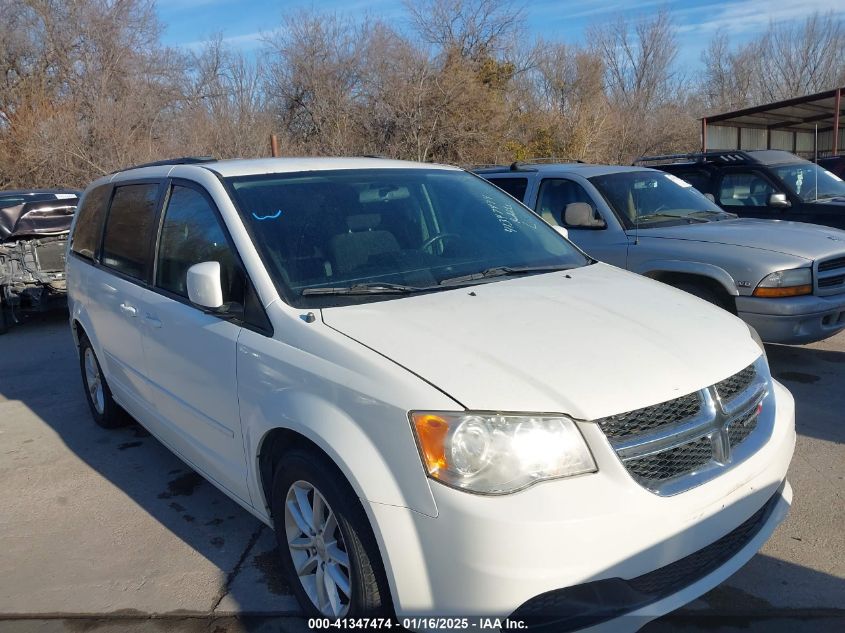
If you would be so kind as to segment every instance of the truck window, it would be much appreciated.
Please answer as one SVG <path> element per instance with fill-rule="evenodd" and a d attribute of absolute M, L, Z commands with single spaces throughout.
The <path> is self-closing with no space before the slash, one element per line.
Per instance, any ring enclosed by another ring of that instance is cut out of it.
<path fill-rule="evenodd" d="M 581 185 L 568 179 L 544 179 L 541 184 L 536 211 L 548 222 L 553 225 L 566 226 L 564 216 L 567 205 L 571 203 L 580 202 L 589 204 L 595 214 L 597 213 L 594 201 Z"/>
<path fill-rule="evenodd" d="M 528 186 L 528 178 L 489 178 L 488 181 L 495 185 L 521 202 L 524 201 L 524 197 Z"/>

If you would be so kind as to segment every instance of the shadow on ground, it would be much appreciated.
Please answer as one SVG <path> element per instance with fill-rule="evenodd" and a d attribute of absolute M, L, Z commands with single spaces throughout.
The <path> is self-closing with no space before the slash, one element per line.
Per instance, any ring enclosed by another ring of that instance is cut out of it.
<path fill-rule="evenodd" d="M 138 424 L 111 430 L 102 429 L 93 422 L 84 396 L 76 352 L 67 323 L 67 312 L 34 315 L 0 338 L 0 401 L 20 401 L 57 434 L 68 450 L 126 495 L 159 523 L 219 569 L 222 587 L 217 596 L 209 590 L 207 611 L 255 609 L 281 615 L 298 613 L 275 558 L 276 552 L 272 531 L 202 478 Z M 72 505 L 76 500 L 60 497 L 53 502 Z M 105 538 L 120 538 L 104 530 L 100 534 Z M 150 561 L 163 553 L 150 552 Z M 46 611 L 56 611 L 49 605 L 45 605 Z M 144 570 L 138 569 L 138 577 L 142 578 Z"/>

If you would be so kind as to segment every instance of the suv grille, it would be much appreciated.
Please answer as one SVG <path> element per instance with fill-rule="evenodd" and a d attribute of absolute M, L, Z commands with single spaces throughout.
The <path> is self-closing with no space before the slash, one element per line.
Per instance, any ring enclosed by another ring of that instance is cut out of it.
<path fill-rule="evenodd" d="M 719 474 L 732 460 L 732 451 L 745 441 L 757 427 L 762 401 L 767 394 L 768 380 L 755 365 L 750 365 L 736 374 L 705 389 L 670 401 L 597 420 L 599 425 L 629 473 L 637 482 L 653 492 L 663 495 L 675 494 L 699 484 Z"/>
<path fill-rule="evenodd" d="M 845 256 L 839 256 L 818 262 L 816 266 L 816 286 L 820 294 L 824 295 L 845 292 Z"/>

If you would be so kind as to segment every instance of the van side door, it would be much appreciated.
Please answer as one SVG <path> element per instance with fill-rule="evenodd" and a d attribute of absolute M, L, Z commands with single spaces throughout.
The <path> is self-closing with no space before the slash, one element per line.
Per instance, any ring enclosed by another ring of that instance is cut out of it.
<path fill-rule="evenodd" d="M 149 387 L 161 426 L 160 439 L 209 478 L 245 502 L 250 503 L 237 394 L 236 349 L 242 323 L 238 318 L 222 317 L 199 308 L 189 302 L 186 282 L 188 268 L 200 262 L 215 261 L 220 262 L 224 301 L 243 307 L 246 300 L 248 280 L 215 204 L 201 185 L 185 181 L 171 181 L 161 215 L 152 286 L 137 316 L 143 330 L 143 341 L 150 381 Z"/>
<path fill-rule="evenodd" d="M 161 182 L 142 181 L 118 184 L 114 187 L 104 225 L 98 266 L 88 271 L 88 289 L 91 299 L 87 307 L 93 331 L 92 339 L 99 343 L 101 349 L 96 350 L 115 400 L 134 417 L 145 422 L 149 416 L 150 401 L 141 336 L 141 309 L 151 263 L 151 246 L 155 233 L 155 220 L 162 189 Z"/>

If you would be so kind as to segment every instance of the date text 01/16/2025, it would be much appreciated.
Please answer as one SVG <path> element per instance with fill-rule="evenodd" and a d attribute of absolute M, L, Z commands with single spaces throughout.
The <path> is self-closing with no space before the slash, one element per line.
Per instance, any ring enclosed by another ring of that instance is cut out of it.
<path fill-rule="evenodd" d="M 526 628 L 526 623 L 520 620 L 515 620 L 495 618 L 439 617 L 408 617 L 396 622 L 390 618 L 343 618 L 333 621 L 327 618 L 309 618 L 308 623 L 308 629 L 349 629 L 368 630 L 402 628 L 414 630 L 421 629 L 488 630 L 494 631 L 505 630 L 518 630 Z"/>

